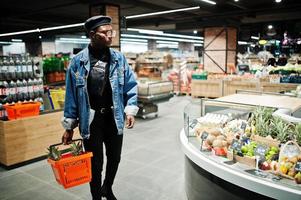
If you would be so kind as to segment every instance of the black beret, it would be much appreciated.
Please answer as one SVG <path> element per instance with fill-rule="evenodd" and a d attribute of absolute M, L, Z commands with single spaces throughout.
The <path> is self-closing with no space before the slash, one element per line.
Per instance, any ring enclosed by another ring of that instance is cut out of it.
<path fill-rule="evenodd" d="M 89 31 L 93 30 L 98 27 L 104 25 L 111 24 L 112 18 L 108 16 L 98 15 L 99 16 L 94 16 L 86 20 L 86 23 L 85 21 L 84 26 L 87 32 L 91 32 Z"/>

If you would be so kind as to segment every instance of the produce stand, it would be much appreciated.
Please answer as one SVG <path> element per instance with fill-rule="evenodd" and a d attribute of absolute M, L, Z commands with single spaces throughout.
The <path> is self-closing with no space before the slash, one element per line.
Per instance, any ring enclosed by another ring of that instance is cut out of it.
<path fill-rule="evenodd" d="M 266 81 L 258 80 L 254 79 L 254 80 L 243 79 L 237 80 L 229 80 L 221 78 L 222 79 L 214 79 L 202 80 L 192 79 L 191 86 L 191 95 L 195 97 L 204 97 L 213 98 L 220 97 L 228 95 L 235 94 L 237 90 L 249 90 L 261 92 L 276 92 L 276 93 L 289 91 L 296 90 L 298 84 L 288 83 L 271 83 Z"/>
<path fill-rule="evenodd" d="M 214 99 L 202 99 L 201 102 L 193 102 L 186 107 L 184 113 L 184 127 L 180 134 L 181 147 L 185 155 L 185 190 L 189 200 L 195 200 L 202 199 L 204 193 L 209 194 L 211 199 L 300 199 L 301 193 L 301 186 L 290 174 L 282 174 L 289 171 L 283 171 L 282 166 L 287 166 L 287 162 L 294 162 L 295 167 L 290 167 L 286 168 L 294 171 L 294 176 L 300 174 L 297 163 L 301 161 L 301 154 L 299 153 L 298 161 L 285 161 L 280 160 L 283 151 L 288 142 L 281 142 L 281 148 L 279 147 L 280 141 L 278 136 L 273 138 L 259 136 L 259 130 L 256 125 L 259 119 L 254 118 L 254 116 L 260 116 L 253 113 L 266 109 L 266 113 L 271 110 L 271 117 L 273 117 L 272 113 L 285 109 L 294 112 L 301 108 L 301 99 L 287 96 L 278 96 L 270 94 L 236 94 Z M 263 155 L 264 163 L 259 155 L 264 145 L 268 150 Z M 253 155 L 248 155 L 251 149 L 242 147 L 256 145 Z M 269 159 L 277 159 L 267 165 L 270 167 L 266 169 L 265 162 Z M 258 120 L 255 124 L 257 133 L 253 129 L 252 125 L 254 119 Z M 277 127 L 282 119 L 274 117 Z M 275 156 L 278 151 L 278 157 L 269 157 L 271 153 Z M 223 137 L 221 145 L 216 141 Z M 237 126 L 233 126 L 233 122 L 237 123 Z M 269 126 L 266 130 L 271 131 Z M 244 120 L 246 123 L 243 129 Z M 250 132 L 250 136 L 246 135 Z M 274 161 L 276 164 L 272 165 Z"/>
<path fill-rule="evenodd" d="M 173 98 L 173 89 L 172 82 L 168 81 L 160 81 L 156 82 L 152 82 L 142 83 L 138 84 L 138 104 L 139 110 L 137 114 L 138 117 L 141 117 L 145 119 L 149 114 L 154 114 L 156 118 L 158 115 L 158 107 L 157 103 L 163 102 L 164 101 L 168 101 L 172 96 Z"/>

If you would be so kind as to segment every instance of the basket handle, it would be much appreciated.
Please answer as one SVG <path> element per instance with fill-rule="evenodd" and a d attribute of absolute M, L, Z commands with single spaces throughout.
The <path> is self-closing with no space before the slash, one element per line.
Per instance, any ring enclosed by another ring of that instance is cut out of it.
<path fill-rule="evenodd" d="M 291 140 L 289 141 L 288 141 L 280 148 L 283 149 L 288 145 L 292 143 L 292 144 L 296 145 L 299 149 L 301 151 L 300 147 L 296 142 L 296 141 Z"/>
<path fill-rule="evenodd" d="M 53 144 L 49 146 L 49 149 L 52 151 L 53 148 L 59 146 L 63 145 L 62 141 L 61 143 L 59 143 Z M 76 140 L 71 140 L 71 143 L 70 144 L 75 142 L 80 141 L 83 148 L 83 139 L 74 139 Z M 68 148 L 64 150 L 59 150 L 63 153 L 66 153 L 70 150 L 72 149 Z"/>

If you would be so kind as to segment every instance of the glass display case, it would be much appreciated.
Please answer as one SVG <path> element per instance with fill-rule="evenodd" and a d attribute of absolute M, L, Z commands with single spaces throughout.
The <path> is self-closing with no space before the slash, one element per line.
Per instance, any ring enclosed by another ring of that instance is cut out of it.
<path fill-rule="evenodd" d="M 267 157 L 270 152 L 280 146 L 276 139 L 267 137 L 263 143 L 262 143 L 252 137 L 260 137 L 254 135 L 251 119 L 256 111 L 258 112 L 259 107 L 248 103 L 238 103 L 228 102 L 218 99 L 198 99 L 193 101 L 184 108 L 184 126 L 180 136 L 183 151 L 185 155 L 185 166 L 186 192 L 189 200 L 200 199 L 206 193 L 210 193 L 211 199 L 270 199 L 301 199 L 301 184 L 297 184 L 293 177 L 286 176 L 282 176 L 278 173 L 280 165 L 280 161 L 273 167 L 276 169 L 265 169 L 263 159 L 260 155 L 260 146 L 266 146 L 270 149 L 263 156 Z M 256 140 L 256 146 L 253 155 L 249 155 L 248 152 L 240 152 L 245 148 L 242 146 L 251 146 Z M 264 107 L 261 109 L 269 109 L 271 115 L 279 109 Z M 297 163 L 295 163 L 295 174 L 299 173 Z M 229 132 L 234 132 L 231 138 Z M 282 151 L 280 147 L 278 151 Z"/>

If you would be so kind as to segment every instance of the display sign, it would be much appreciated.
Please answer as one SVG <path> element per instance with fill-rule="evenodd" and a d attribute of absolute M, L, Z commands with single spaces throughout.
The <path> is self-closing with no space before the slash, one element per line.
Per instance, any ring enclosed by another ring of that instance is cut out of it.
<path fill-rule="evenodd" d="M 197 119 L 194 119 L 190 125 L 189 127 L 193 129 L 196 125 L 197 125 L 198 121 Z"/>
<path fill-rule="evenodd" d="M 200 151 L 204 150 L 202 149 L 203 147 L 203 141 L 206 140 L 209 134 L 208 132 L 204 131 L 201 135 L 200 140 L 201 138 L 201 142 Z"/>
<path fill-rule="evenodd" d="M 208 132 L 204 131 L 201 136 L 201 140 L 203 140 L 207 139 L 207 138 L 209 134 Z"/>
<path fill-rule="evenodd" d="M 246 128 L 247 127 L 247 123 L 243 122 L 242 121 L 241 128 L 244 132 Z"/>
<path fill-rule="evenodd" d="M 231 144 L 231 147 L 234 151 L 241 152 L 242 143 L 238 140 L 233 140 Z"/>
<path fill-rule="evenodd" d="M 263 145 L 257 145 L 257 146 L 254 151 L 254 155 L 257 156 L 259 156 L 259 158 L 262 162 L 263 161 L 265 160 L 265 156 L 269 149 L 267 146 Z"/>

